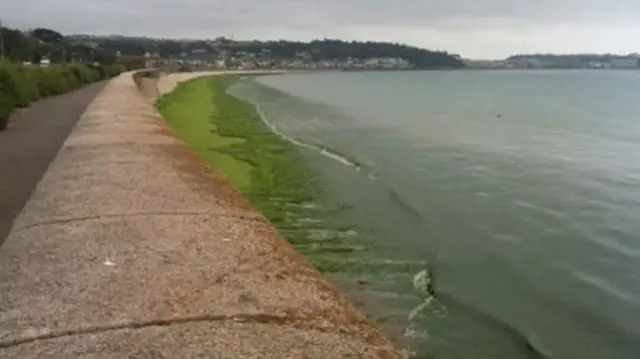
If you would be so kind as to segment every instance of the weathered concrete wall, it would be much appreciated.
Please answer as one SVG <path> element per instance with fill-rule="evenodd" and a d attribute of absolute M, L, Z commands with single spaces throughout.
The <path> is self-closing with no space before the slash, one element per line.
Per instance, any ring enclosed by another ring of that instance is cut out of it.
<path fill-rule="evenodd" d="M 143 70 L 135 72 L 132 76 L 135 84 L 136 84 L 141 94 L 151 100 L 156 100 L 160 96 L 158 84 L 159 78 L 166 75 L 164 73 L 156 69 L 150 69 L 148 70 Z"/>
<path fill-rule="evenodd" d="M 0 358 L 309 358 L 400 358 L 399 354 L 381 334 L 289 246 L 262 217 L 218 175 L 209 172 L 193 152 L 174 137 L 149 100 L 139 92 L 129 72 L 111 81 L 85 112 L 16 221 L 0 253 Z"/>

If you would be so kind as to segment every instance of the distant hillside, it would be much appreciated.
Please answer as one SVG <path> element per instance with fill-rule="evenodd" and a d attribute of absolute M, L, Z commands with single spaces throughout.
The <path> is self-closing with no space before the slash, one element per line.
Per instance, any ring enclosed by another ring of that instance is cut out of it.
<path fill-rule="evenodd" d="M 465 67 L 459 57 L 444 52 L 427 50 L 400 44 L 377 42 L 349 42 L 327 39 L 308 42 L 278 41 L 234 41 L 224 38 L 219 38 L 212 40 L 186 40 L 143 38 L 139 37 L 74 35 L 66 38 L 101 48 L 112 54 L 119 54 L 123 56 L 145 56 L 178 59 L 190 59 L 213 60 L 226 56 L 235 57 L 250 57 L 255 59 L 286 60 L 292 60 L 296 59 L 314 61 L 323 61 L 336 60 L 340 61 L 373 59 L 380 58 L 392 58 L 401 59 L 409 63 L 412 68 L 426 69 L 431 68 L 456 68 Z"/>

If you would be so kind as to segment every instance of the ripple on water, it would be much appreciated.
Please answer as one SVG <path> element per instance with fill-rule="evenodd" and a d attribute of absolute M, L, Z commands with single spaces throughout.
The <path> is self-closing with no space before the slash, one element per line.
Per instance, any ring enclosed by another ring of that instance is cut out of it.
<path fill-rule="evenodd" d="M 609 281 L 604 277 L 584 271 L 578 269 L 574 267 L 567 267 L 570 268 L 571 276 L 578 280 L 578 281 L 589 285 L 604 293 L 608 296 L 612 296 L 629 304 L 640 307 L 640 303 L 635 295 Z"/>

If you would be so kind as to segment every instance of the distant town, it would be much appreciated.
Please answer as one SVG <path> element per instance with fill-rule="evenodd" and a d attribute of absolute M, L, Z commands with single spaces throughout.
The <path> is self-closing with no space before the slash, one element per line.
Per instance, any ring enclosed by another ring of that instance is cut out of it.
<path fill-rule="evenodd" d="M 66 37 L 69 41 L 100 49 L 117 57 L 137 56 L 145 58 L 149 66 L 177 65 L 191 69 L 300 69 L 371 70 L 401 70 L 439 68 L 462 68 L 464 64 L 459 56 L 439 51 L 433 51 L 400 44 L 377 42 L 351 42 L 329 39 L 317 40 L 309 42 L 280 41 L 241 41 L 220 37 L 210 40 L 186 40 L 141 38 L 118 36 L 97 36 L 74 35 Z"/>
<path fill-rule="evenodd" d="M 627 55 L 595 54 L 585 54 L 563 55 L 547 54 L 515 55 L 503 60 L 492 60 L 488 61 L 476 60 L 464 60 L 466 67 L 471 68 L 494 69 L 640 69 L 640 54 L 635 53 Z"/>
<path fill-rule="evenodd" d="M 242 51 L 231 53 L 223 52 L 205 59 L 193 58 L 193 55 L 206 54 L 205 50 L 196 49 L 191 54 L 183 52 L 178 56 L 166 58 L 161 56 L 156 52 L 147 52 L 143 55 L 148 61 L 147 67 L 165 66 L 173 64 L 191 69 L 223 70 L 228 69 L 248 70 L 261 69 L 324 70 L 334 69 L 339 70 L 404 70 L 415 69 L 415 65 L 400 57 L 386 57 L 354 58 L 349 56 L 345 58 L 320 60 L 314 59 L 312 51 L 297 52 L 292 58 L 283 58 L 271 55 L 270 50 L 264 49 L 257 53 Z M 116 52 L 117 56 L 122 56 L 120 52 Z"/>

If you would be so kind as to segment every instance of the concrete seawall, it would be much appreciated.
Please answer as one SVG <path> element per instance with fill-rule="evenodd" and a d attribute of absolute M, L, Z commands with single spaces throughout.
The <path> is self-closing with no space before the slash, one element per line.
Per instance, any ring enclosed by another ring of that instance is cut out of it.
<path fill-rule="evenodd" d="M 152 98 L 141 93 L 128 72 L 111 81 L 87 109 L 16 221 L 0 253 L 0 358 L 401 358 L 401 354 L 308 263 L 220 176 L 207 170 L 203 162 L 184 144 L 175 138 L 152 104 Z M 169 91 L 178 78 L 159 79 L 158 93 Z"/>

